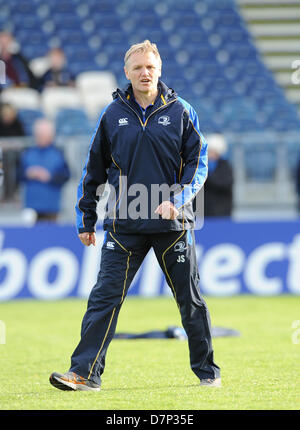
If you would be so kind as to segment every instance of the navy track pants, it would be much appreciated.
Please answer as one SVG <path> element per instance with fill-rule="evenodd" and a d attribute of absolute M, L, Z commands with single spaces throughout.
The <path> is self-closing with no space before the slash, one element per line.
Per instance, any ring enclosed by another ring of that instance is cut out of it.
<path fill-rule="evenodd" d="M 196 256 L 194 235 L 193 231 L 176 231 L 167 233 L 151 234 L 124 234 L 107 232 L 102 248 L 101 265 L 97 281 L 90 294 L 88 301 L 87 310 L 83 318 L 81 329 L 81 340 L 72 355 L 70 370 L 101 385 L 101 376 L 104 370 L 107 349 L 115 333 L 119 312 L 133 278 L 151 247 L 153 247 L 157 259 L 175 298 L 181 315 L 182 324 L 187 334 L 189 347 L 191 368 L 198 378 L 216 378 L 220 376 L 220 369 L 214 362 L 209 311 L 200 293 L 198 285 L 199 277 Z"/>

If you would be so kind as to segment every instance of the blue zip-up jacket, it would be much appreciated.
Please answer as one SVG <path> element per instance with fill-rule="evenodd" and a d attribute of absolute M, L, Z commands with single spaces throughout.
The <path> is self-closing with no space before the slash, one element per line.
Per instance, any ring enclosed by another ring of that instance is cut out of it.
<path fill-rule="evenodd" d="M 119 89 L 113 94 L 113 100 L 102 112 L 90 144 L 88 156 L 78 188 L 78 197 L 76 208 L 78 232 L 94 232 L 97 219 L 96 205 L 99 199 L 97 192 L 98 187 L 108 182 L 111 189 L 110 196 L 107 206 L 107 214 L 103 224 L 104 230 L 122 233 L 152 233 L 191 229 L 195 226 L 192 205 L 193 198 L 202 187 L 207 177 L 207 144 L 200 130 L 197 114 L 191 106 L 160 80 L 158 86 L 159 92 L 154 104 L 143 110 L 135 100 L 131 84 L 123 91 Z M 174 220 L 165 220 L 153 212 L 163 200 L 171 200 L 179 211 L 179 216 Z M 164 187 L 172 189 L 168 196 L 156 192 L 159 186 L 163 191 Z"/>
<path fill-rule="evenodd" d="M 38 147 L 38 146 L 27 148 L 22 155 L 20 163 L 19 179 L 25 184 L 24 195 L 24 202 L 26 207 L 33 208 L 39 213 L 56 213 L 60 212 L 62 187 L 70 178 L 70 171 L 62 151 L 54 145 L 52 144 L 46 147 Z M 41 166 L 47 169 L 51 173 L 51 178 L 49 182 L 43 182 L 26 178 L 26 173 L 25 173 L 28 168 L 34 166 Z"/>

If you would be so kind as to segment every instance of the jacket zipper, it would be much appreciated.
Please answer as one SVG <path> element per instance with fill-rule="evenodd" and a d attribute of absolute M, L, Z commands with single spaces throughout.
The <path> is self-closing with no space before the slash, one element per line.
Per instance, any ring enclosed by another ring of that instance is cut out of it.
<path fill-rule="evenodd" d="M 161 106 L 151 113 L 150 113 L 148 117 L 143 125 L 143 126 L 144 131 L 147 124 L 149 119 L 153 114 L 162 109 L 166 107 L 172 103 L 176 101 L 176 99 L 173 100 L 166 104 Z"/>
<path fill-rule="evenodd" d="M 151 113 L 150 114 L 147 119 L 146 119 L 144 123 L 142 121 L 140 117 L 134 109 L 127 103 L 124 100 L 118 92 L 118 94 L 123 103 L 125 103 L 135 114 L 138 118 L 141 125 L 144 131 L 150 117 L 159 110 L 164 108 L 171 104 L 172 103 L 176 101 L 176 99 L 173 100 L 166 104 L 161 106 Z"/>

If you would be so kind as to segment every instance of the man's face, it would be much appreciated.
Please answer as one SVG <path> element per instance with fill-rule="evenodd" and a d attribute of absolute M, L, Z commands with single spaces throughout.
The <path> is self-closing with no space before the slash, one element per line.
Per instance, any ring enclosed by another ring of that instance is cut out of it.
<path fill-rule="evenodd" d="M 65 63 L 65 57 L 64 53 L 59 50 L 53 50 L 53 51 L 49 53 L 49 58 L 52 69 L 56 70 L 60 70 L 64 67 Z"/>
<path fill-rule="evenodd" d="M 127 79 L 130 80 L 134 91 L 140 92 L 146 94 L 156 93 L 157 89 L 158 80 L 161 75 L 161 71 L 160 62 L 153 52 L 148 52 L 144 53 L 140 52 L 135 52 L 130 56 L 124 69 L 125 73 Z"/>
<path fill-rule="evenodd" d="M 52 125 L 46 121 L 41 120 L 35 127 L 34 129 L 34 133 L 37 146 L 42 147 L 46 147 L 52 144 L 54 139 L 55 134 L 54 129 Z"/>
<path fill-rule="evenodd" d="M 13 37 L 8 33 L 4 31 L 0 33 L 0 52 L 3 56 L 4 55 L 10 54 L 10 48 L 13 42 Z"/>
<path fill-rule="evenodd" d="M 216 151 L 212 149 L 208 149 L 208 159 L 211 160 L 218 160 L 220 158 L 220 154 Z"/>

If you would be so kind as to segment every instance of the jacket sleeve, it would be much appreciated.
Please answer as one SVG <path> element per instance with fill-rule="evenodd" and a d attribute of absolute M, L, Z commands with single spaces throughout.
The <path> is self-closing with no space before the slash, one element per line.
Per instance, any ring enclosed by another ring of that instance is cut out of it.
<path fill-rule="evenodd" d="M 97 191 L 98 187 L 105 184 L 107 179 L 107 170 L 109 167 L 111 158 L 110 151 L 110 146 L 106 137 L 104 122 L 106 107 L 100 115 L 96 128 L 90 143 L 87 159 L 83 171 L 81 179 L 78 186 L 77 192 L 76 217 L 78 233 L 89 232 L 94 232 L 97 219 L 97 204 L 99 200 L 99 196 L 97 196 Z"/>
<path fill-rule="evenodd" d="M 208 171 L 207 162 L 207 143 L 199 128 L 199 120 L 197 115 L 193 108 L 187 103 L 183 101 L 186 109 L 184 113 L 182 145 L 182 151 L 181 155 L 183 163 L 183 171 L 180 180 L 180 187 L 179 192 L 175 192 L 172 201 L 177 209 L 180 209 L 188 203 L 190 203 L 203 186 L 207 176 Z"/>

